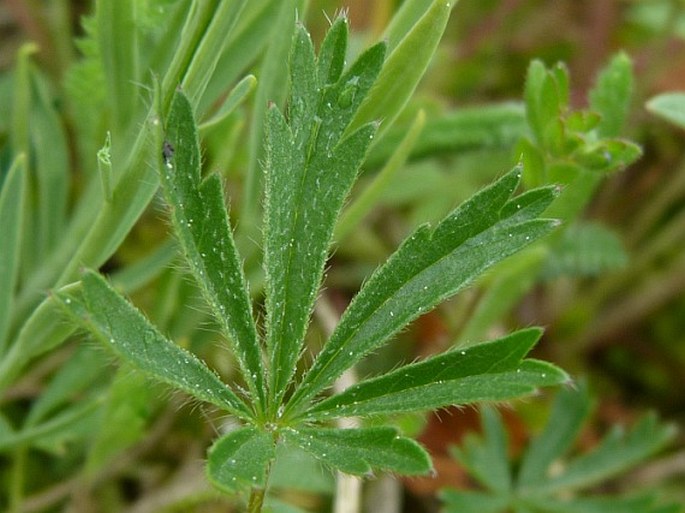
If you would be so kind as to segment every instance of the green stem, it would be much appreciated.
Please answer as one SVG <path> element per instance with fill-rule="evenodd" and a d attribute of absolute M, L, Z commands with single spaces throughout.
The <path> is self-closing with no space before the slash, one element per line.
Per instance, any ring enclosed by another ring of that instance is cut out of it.
<path fill-rule="evenodd" d="M 13 464 L 9 481 L 9 506 L 8 513 L 19 513 L 22 509 L 21 505 L 23 500 L 24 479 L 27 453 L 27 448 L 22 444 L 14 452 Z"/>
<path fill-rule="evenodd" d="M 250 495 L 247 512 L 250 513 L 261 513 L 262 511 L 264 500 L 266 493 L 266 488 L 253 488 Z"/>

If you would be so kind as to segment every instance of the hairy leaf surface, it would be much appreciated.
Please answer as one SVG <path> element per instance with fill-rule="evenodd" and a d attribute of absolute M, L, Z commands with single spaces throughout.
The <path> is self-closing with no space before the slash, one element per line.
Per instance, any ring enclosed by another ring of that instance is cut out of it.
<path fill-rule="evenodd" d="M 515 252 L 536 239 L 550 232 L 556 222 L 536 218 L 556 196 L 552 188 L 535 189 L 512 199 L 512 195 L 519 182 L 521 170 L 517 168 L 473 197 L 447 217 L 433 230 L 424 225 L 408 238 L 396 252 L 368 281 L 348 308 L 330 339 L 316 359 L 293 398 L 291 408 L 312 397 L 327 386 L 345 370 L 385 342 L 407 324 L 462 288 L 490 266 Z"/>
<path fill-rule="evenodd" d="M 523 358 L 541 336 L 541 329 L 531 329 L 520 331 L 501 339 L 464 350 L 455 350 L 412 364 L 404 366 L 382 376 L 361 382 L 313 406 L 308 412 L 308 418 L 323 418 L 434 409 L 450 405 L 465 404 L 482 400 L 502 400 L 533 392 L 537 387 L 555 384 L 569 379 L 564 372 L 546 363 L 529 360 L 522 362 Z"/>
<path fill-rule="evenodd" d="M 191 269 L 216 318 L 231 341 L 248 386 L 257 400 L 263 399 L 264 383 L 264 372 L 258 340 L 246 283 L 229 224 L 220 178 L 214 174 L 200 184 L 200 156 L 198 136 L 191 105 L 182 92 L 176 92 L 167 125 L 167 139 L 163 152 L 165 161 L 161 173 L 161 181 L 167 201 L 171 207 L 173 224 L 190 264 Z"/>
<path fill-rule="evenodd" d="M 386 427 L 372 428 L 346 429 L 316 428 L 286 429 L 283 433 L 283 441 L 299 446 L 330 466 L 348 474 L 364 475 L 376 470 L 396 472 L 405 475 L 416 475 L 428 473 L 432 467 L 429 456 L 421 446 L 412 440 L 398 435 L 394 428 Z"/>
<path fill-rule="evenodd" d="M 265 251 L 267 322 L 267 342 L 272 364 L 272 393 L 276 403 L 285 391 L 299 357 L 306 328 L 321 279 L 334 224 L 375 131 L 374 125 L 365 125 L 344 139 L 342 135 L 378 73 L 383 62 L 384 45 L 376 45 L 366 52 L 341 76 L 347 29 L 345 20 L 339 18 L 323 44 L 322 56 L 317 63 L 310 37 L 302 27 L 296 32 L 291 59 L 292 94 L 289 102 L 288 121 L 274 105 L 267 114 L 267 146 L 265 221 Z"/>
<path fill-rule="evenodd" d="M 137 309 L 110 287 L 103 277 L 92 271 L 88 271 L 82 276 L 83 290 L 83 297 L 59 292 L 54 294 L 66 312 L 120 358 L 136 368 L 154 377 L 187 393 L 197 399 L 208 402 L 242 417 L 249 417 L 249 408 L 210 369 L 193 354 L 179 347 L 159 333 Z"/>
<path fill-rule="evenodd" d="M 243 427 L 230 432 L 217 440 L 210 449 L 208 454 L 207 475 L 210 481 L 218 488 L 226 492 L 233 493 L 242 489 L 252 487 L 264 487 L 266 483 L 266 470 L 269 463 L 274 457 L 275 448 L 273 438 L 268 432 L 252 427 Z"/>

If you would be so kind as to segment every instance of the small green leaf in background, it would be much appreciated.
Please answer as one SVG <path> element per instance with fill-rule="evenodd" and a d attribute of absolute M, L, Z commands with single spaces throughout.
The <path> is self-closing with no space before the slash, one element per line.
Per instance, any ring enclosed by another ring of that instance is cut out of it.
<path fill-rule="evenodd" d="M 0 232 L 2 236 L 2 244 L 0 244 L 0 358 L 4 356 L 8 343 L 7 339 L 9 331 L 15 293 L 19 275 L 23 220 L 26 199 L 27 177 L 27 170 L 25 166 L 25 156 L 22 154 L 16 158 L 9 171 L 0 185 Z"/>
<path fill-rule="evenodd" d="M 600 115 L 598 129 L 599 135 L 603 137 L 616 137 L 620 136 L 629 112 L 633 91 L 633 72 L 631 60 L 627 54 L 621 52 L 614 56 L 608 65 L 603 68 L 593 88 L 589 94 L 590 108 Z"/>
<path fill-rule="evenodd" d="M 484 436 L 468 435 L 461 448 L 454 448 L 453 454 L 484 489 L 478 492 L 444 489 L 441 495 L 445 503 L 444 513 L 460 513 L 473 511 L 480 505 L 489 513 L 522 512 L 527 511 L 543 513 L 592 513 L 681 511 L 675 504 L 660 504 L 655 493 L 645 493 L 632 497 L 610 496 L 588 496 L 585 491 L 636 466 L 663 448 L 674 439 L 675 431 L 673 427 L 659 424 L 654 415 L 647 415 L 627 431 L 615 426 L 598 445 L 584 454 L 567 457 L 587 418 L 591 406 L 587 386 L 581 383 L 578 389 L 569 388 L 558 391 L 545 427 L 524 451 L 518 471 L 509 462 L 505 425 L 494 410 L 488 409 L 483 411 Z"/>
<path fill-rule="evenodd" d="M 551 250 L 551 254 L 542 267 L 542 276 L 547 279 L 552 279 L 560 276 L 583 277 L 598 276 L 605 272 L 610 272 L 622 269 L 628 264 L 629 258 L 622 242 L 614 231 L 597 223 L 585 222 L 578 222 L 570 226 L 565 230 Z"/>
<path fill-rule="evenodd" d="M 383 120 L 382 131 L 388 129 L 405 106 L 424 74 L 437 48 L 438 44 L 447 25 L 452 7 L 456 0 L 434 0 L 431 6 L 403 37 L 389 55 L 376 83 L 354 117 L 348 130 L 352 131 L 371 121 Z"/>
<path fill-rule="evenodd" d="M 668 92 L 656 96 L 652 98 L 647 102 L 646 106 L 649 111 L 681 128 L 685 129 L 685 92 Z"/>

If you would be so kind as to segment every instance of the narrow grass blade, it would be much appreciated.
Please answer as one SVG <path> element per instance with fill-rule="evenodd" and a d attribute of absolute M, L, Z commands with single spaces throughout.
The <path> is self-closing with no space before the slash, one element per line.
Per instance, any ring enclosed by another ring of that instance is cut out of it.
<path fill-rule="evenodd" d="M 136 0 L 98 0 L 96 8 L 98 42 L 105 73 L 105 83 L 107 87 L 107 95 L 115 130 L 119 135 L 133 119 L 141 96 L 137 90 L 140 75 L 139 64 L 136 5 Z"/>
<path fill-rule="evenodd" d="M 312 43 L 304 28 L 299 28 L 295 38 L 291 60 L 292 96 L 289 103 L 289 123 L 274 105 L 268 110 L 267 125 L 266 193 L 264 239 L 266 282 L 267 346 L 272 364 L 272 391 L 275 405 L 285 392 L 299 357 L 307 325 L 320 283 L 334 224 L 375 131 L 374 125 L 367 125 L 343 139 L 343 133 L 375 79 L 383 61 L 384 50 L 382 45 L 377 45 L 363 53 L 349 69 L 340 76 L 339 58 L 327 58 L 317 66 Z M 346 29 L 346 21 L 340 18 L 332 30 Z M 331 83 L 317 83 L 316 76 L 332 79 Z M 334 51 L 343 53 L 344 49 L 339 43 Z M 324 48 L 334 44 L 326 42 Z"/>
<path fill-rule="evenodd" d="M 412 440 L 398 435 L 397 431 L 390 427 L 346 429 L 313 428 L 287 429 L 282 432 L 284 443 L 298 446 L 310 453 L 327 465 L 346 473 L 356 475 L 365 475 L 377 470 L 396 472 L 403 475 L 419 475 L 429 473 L 432 468 L 429 456 L 421 446 Z"/>
<path fill-rule="evenodd" d="M 215 71 L 207 85 L 205 93 L 200 102 L 198 109 L 198 113 L 206 113 L 211 106 L 226 90 L 227 85 L 233 84 L 258 57 L 263 50 L 271 41 L 273 32 L 277 25 L 276 21 L 282 4 L 281 0 L 251 0 L 246 5 L 219 58 Z M 265 79 L 260 73 L 260 80 Z"/>
<path fill-rule="evenodd" d="M 213 175 L 201 183 L 200 155 L 198 135 L 190 102 L 181 92 L 176 92 L 167 125 L 167 140 L 164 147 L 165 162 L 160 171 L 162 184 L 167 201 L 171 208 L 173 225 L 189 261 L 191 269 L 206 299 L 223 329 L 230 338 L 245 379 L 259 407 L 264 399 L 264 369 L 250 300 L 241 264 L 235 247 L 224 201 L 222 185 L 218 176 Z"/>
<path fill-rule="evenodd" d="M 352 131 L 369 122 L 383 120 L 383 132 L 391 125 L 409 100 L 432 59 L 447 24 L 453 3 L 445 0 L 436 0 L 419 20 L 403 38 L 389 56 L 373 88 L 356 114 L 348 130 Z"/>
<path fill-rule="evenodd" d="M 422 109 L 416 116 L 401 142 L 396 146 L 395 151 L 385 165 L 378 173 L 373 181 L 343 213 L 335 229 L 335 239 L 340 240 L 347 236 L 373 208 L 377 204 L 386 188 L 398 171 L 405 163 L 411 152 L 425 124 L 425 114 Z"/>
<path fill-rule="evenodd" d="M 266 469 L 274 457 L 275 445 L 271 433 L 251 427 L 242 427 L 218 439 L 210 449 L 208 454 L 207 475 L 211 483 L 222 491 L 233 493 L 248 488 L 264 488 L 266 484 Z"/>
<path fill-rule="evenodd" d="M 35 209 L 36 228 L 38 233 L 38 255 L 47 255 L 63 237 L 66 219 L 70 176 L 69 151 L 65 129 L 55 108 L 56 98 L 48 92 L 48 84 L 45 77 L 36 72 L 33 76 L 33 83 L 36 93 L 36 98 L 32 105 L 30 131 L 33 155 L 35 183 L 37 198 Z"/>
<path fill-rule="evenodd" d="M 325 388 L 346 369 L 383 344 L 407 324 L 462 288 L 491 266 L 551 231 L 557 223 L 549 220 L 535 219 L 555 197 L 555 191 L 551 188 L 536 189 L 511 199 L 520 179 L 520 169 L 516 168 L 494 184 L 480 192 L 449 215 L 433 230 L 424 225 L 405 241 L 397 251 L 367 282 L 348 308 L 336 329 L 293 396 L 290 408 L 312 397 Z"/>
<path fill-rule="evenodd" d="M 167 339 L 153 327 L 141 313 L 108 285 L 104 278 L 88 270 L 82 277 L 83 297 L 58 292 L 54 294 L 64 310 L 68 315 L 120 358 L 139 370 L 200 400 L 211 403 L 240 417 L 250 418 L 249 408 L 202 362 L 195 356 Z"/>
<path fill-rule="evenodd" d="M 443 513 L 500 513 L 506 510 L 509 502 L 507 497 L 492 495 L 483 492 L 448 489 L 441 492 L 440 497 L 444 505 Z"/>
<path fill-rule="evenodd" d="M 19 275 L 20 257 L 21 252 L 23 219 L 25 209 L 27 172 L 25 164 L 25 154 L 20 154 L 14 161 L 1 185 L 0 194 L 0 232 L 2 236 L 2 244 L 0 244 L 0 359 L 4 355 L 8 345 L 8 337 L 15 293 Z"/>
<path fill-rule="evenodd" d="M 219 3 L 207 29 L 194 53 L 182 82 L 182 86 L 194 106 L 198 105 L 201 98 L 204 93 L 208 83 L 215 70 L 222 51 L 228 41 L 245 5 L 248 0 L 235 0 L 231 2 L 223 2 Z"/>
<path fill-rule="evenodd" d="M 16 451 L 17 447 L 34 443 L 39 442 L 46 438 L 67 434 L 71 431 L 87 416 L 93 413 L 101 404 L 101 399 L 91 399 L 77 404 L 73 407 L 69 408 L 52 418 L 40 424 L 24 429 L 12 432 L 0 433 L 0 453 Z"/>
<path fill-rule="evenodd" d="M 549 364 L 532 360 L 521 361 L 542 334 L 537 328 L 517 332 L 501 339 L 464 350 L 455 350 L 412 364 L 401 367 L 384 375 L 363 381 L 311 407 L 305 416 L 309 420 L 427 410 L 453 405 L 461 405 L 481 401 L 505 400 L 534 392 L 539 387 L 557 384 L 568 380 L 566 373 Z"/>
<path fill-rule="evenodd" d="M 225 99 L 216 113 L 208 120 L 199 126 L 199 130 L 202 135 L 221 123 L 233 113 L 237 107 L 243 103 L 256 86 L 257 80 L 253 75 L 248 75 L 238 82 Z"/>
<path fill-rule="evenodd" d="M 0 391 L 2 391 L 18 377 L 19 377 L 26 366 L 33 358 L 50 350 L 62 343 L 76 329 L 69 323 L 63 322 L 63 314 L 57 301 L 53 294 L 44 299 L 35 309 L 21 327 L 14 341 L 0 360 Z M 64 291 L 77 294 L 81 287 L 73 284 L 60 289 Z"/>

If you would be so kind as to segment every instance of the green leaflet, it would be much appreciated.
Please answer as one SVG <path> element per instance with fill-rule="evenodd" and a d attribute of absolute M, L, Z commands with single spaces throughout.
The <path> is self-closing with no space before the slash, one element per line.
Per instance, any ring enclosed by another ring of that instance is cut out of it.
<path fill-rule="evenodd" d="M 214 174 L 200 184 L 200 156 L 198 136 L 191 105 L 183 93 L 177 92 L 173 100 L 166 130 L 167 140 L 163 149 L 165 163 L 159 173 L 166 198 L 172 210 L 172 221 L 193 273 L 216 318 L 231 341 L 247 384 L 254 397 L 260 401 L 264 399 L 264 372 L 258 340 L 245 279 L 229 225 L 220 178 Z"/>
<path fill-rule="evenodd" d="M 363 475 L 370 473 L 374 469 L 384 470 L 406 475 L 418 475 L 428 473 L 432 468 L 429 456 L 421 446 L 412 440 L 398 435 L 396 429 L 389 427 L 346 429 L 317 428 L 285 429 L 282 433 L 283 441 L 287 444 L 293 444 L 309 452 L 328 465 L 348 474 Z"/>
<path fill-rule="evenodd" d="M 158 332 L 137 309 L 108 285 L 104 278 L 91 270 L 82 275 L 83 291 L 82 296 L 60 292 L 54 294 L 62 307 L 76 322 L 86 329 L 121 359 L 139 370 L 181 390 L 199 400 L 208 402 L 242 417 L 249 417 L 249 408 L 225 384 L 194 355 L 171 342 Z"/>
<path fill-rule="evenodd" d="M 266 470 L 270 462 L 274 458 L 275 445 L 271 434 L 263 430 L 252 427 L 243 427 L 231 432 L 217 440 L 210 449 L 208 453 L 207 475 L 209 479 L 216 487 L 229 493 L 233 493 L 242 489 L 253 487 L 263 488 L 266 484 Z"/>
<path fill-rule="evenodd" d="M 341 58 L 344 54 L 347 28 L 346 20 L 338 19 L 323 44 L 322 56 L 317 64 L 310 37 L 302 27 L 296 31 L 291 60 L 292 95 L 289 102 L 289 121 L 272 105 L 267 114 L 267 148 L 264 241 L 266 281 L 267 343 L 271 364 L 271 391 L 274 406 L 285 392 L 299 357 L 306 328 L 321 279 L 334 224 L 375 131 L 375 126 L 367 125 L 345 138 L 341 138 L 352 117 L 374 81 L 383 62 L 384 46 L 379 44 L 367 50 L 342 76 Z"/>
<path fill-rule="evenodd" d="M 313 406 L 307 413 L 307 419 L 314 419 L 433 409 L 451 405 L 465 404 L 482 400 L 501 400 L 532 392 L 536 387 L 558 383 L 569 379 L 566 374 L 550 365 L 528 360 L 522 364 L 521 361 L 543 333 L 538 328 L 520 331 L 495 341 L 478 345 L 465 350 L 455 350 L 412 364 L 401 367 L 382 376 L 363 381 Z"/>
<path fill-rule="evenodd" d="M 547 279 L 552 279 L 562 276 L 578 277 L 595 276 L 621 269 L 627 265 L 629 257 L 619 236 L 613 230 L 598 223 L 588 222 L 577 222 L 567 227 L 552 247 L 550 251 L 551 255 L 542 267 L 542 276 Z"/>
<path fill-rule="evenodd" d="M 427 226 L 421 226 L 367 282 L 348 308 L 330 339 L 326 344 L 291 400 L 290 409 L 301 408 L 301 403 L 319 393 L 345 370 L 382 344 L 410 322 L 462 288 L 490 266 L 551 231 L 556 222 L 535 218 L 556 197 L 553 188 L 534 189 L 517 197 L 510 198 L 520 181 L 520 169 L 516 168 L 494 184 L 483 190 L 454 211 L 432 230 Z"/>

